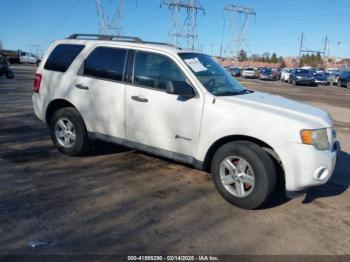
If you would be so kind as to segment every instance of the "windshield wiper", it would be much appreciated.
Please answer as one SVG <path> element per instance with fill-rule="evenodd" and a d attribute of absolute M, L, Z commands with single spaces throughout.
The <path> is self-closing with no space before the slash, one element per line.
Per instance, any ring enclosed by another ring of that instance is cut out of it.
<path fill-rule="evenodd" d="M 253 93 L 254 91 L 249 90 L 245 89 L 246 90 L 238 91 L 228 91 L 216 93 L 213 95 L 218 96 L 227 96 L 240 95 Z"/>

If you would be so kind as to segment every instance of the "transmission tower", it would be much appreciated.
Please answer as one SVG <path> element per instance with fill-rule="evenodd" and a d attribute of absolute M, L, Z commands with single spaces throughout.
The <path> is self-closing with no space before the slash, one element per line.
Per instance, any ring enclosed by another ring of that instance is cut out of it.
<path fill-rule="evenodd" d="M 170 41 L 177 46 L 180 46 L 180 39 L 185 40 L 187 48 L 191 48 L 192 50 L 199 49 L 198 37 L 197 16 L 198 11 L 201 11 L 204 15 L 205 11 L 199 0 L 161 0 L 161 7 L 167 6 L 171 12 L 171 19 L 172 25 L 170 30 L 168 34 Z M 181 18 L 181 10 L 186 10 L 186 17 L 184 21 Z"/>
<path fill-rule="evenodd" d="M 239 57 L 240 50 L 244 50 L 244 44 L 247 48 L 248 44 L 246 37 L 249 27 L 249 23 L 250 17 L 256 17 L 256 13 L 254 9 L 247 7 L 233 4 L 229 4 L 224 9 L 229 15 L 229 20 L 230 22 L 229 27 L 231 31 L 232 36 L 231 40 L 229 44 L 225 50 L 225 52 L 227 51 L 235 57 Z"/>
<path fill-rule="evenodd" d="M 114 35 L 120 36 L 122 33 L 122 20 L 124 11 L 125 1 L 126 0 L 118 0 L 120 1 L 112 0 L 108 0 L 107 3 L 103 3 L 103 0 L 95 0 L 96 2 L 96 9 L 98 17 L 99 23 L 99 33 L 101 34 Z M 116 11 L 111 16 L 106 13 L 106 10 L 115 10 L 116 7 Z"/>

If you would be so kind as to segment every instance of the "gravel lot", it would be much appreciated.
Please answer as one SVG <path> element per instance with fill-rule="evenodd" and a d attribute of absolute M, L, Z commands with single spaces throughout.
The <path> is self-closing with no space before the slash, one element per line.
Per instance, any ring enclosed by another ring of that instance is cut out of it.
<path fill-rule="evenodd" d="M 232 206 L 223 200 L 216 191 L 209 175 L 186 166 L 107 143 L 97 143 L 91 153 L 84 157 L 68 157 L 58 152 L 51 143 L 46 126 L 34 117 L 31 101 L 32 82 L 35 66 L 15 66 L 15 80 L 0 79 L 0 254 L 217 254 L 350 254 L 350 189 L 350 90 L 336 87 L 294 87 L 279 81 L 267 82 L 256 80 L 241 80 L 244 85 L 254 90 L 265 91 L 313 104 L 328 110 L 335 120 L 339 138 L 343 149 L 333 177 L 328 184 L 310 190 L 304 197 L 290 200 L 277 195 L 271 203 L 260 210 L 246 211 Z M 34 240 L 43 241 L 41 246 L 33 247 L 28 246 Z"/>

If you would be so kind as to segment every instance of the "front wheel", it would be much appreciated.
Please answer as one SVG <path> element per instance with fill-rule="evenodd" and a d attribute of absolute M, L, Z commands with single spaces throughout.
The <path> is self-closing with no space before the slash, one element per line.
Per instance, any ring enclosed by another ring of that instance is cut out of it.
<path fill-rule="evenodd" d="M 240 141 L 236 142 L 231 142 L 224 145 L 218 149 L 213 158 L 211 168 L 214 184 L 219 192 L 225 200 L 234 205 L 244 209 L 253 209 L 259 207 L 268 200 L 275 188 L 276 184 L 276 172 L 275 167 L 271 158 L 266 152 L 254 143 L 246 141 Z"/>
<path fill-rule="evenodd" d="M 66 154 L 74 156 L 81 155 L 87 152 L 90 147 L 90 143 L 85 125 L 83 120 L 78 111 L 74 108 L 62 108 L 55 112 L 50 122 L 49 128 L 51 137 L 56 147 L 62 152 Z"/>

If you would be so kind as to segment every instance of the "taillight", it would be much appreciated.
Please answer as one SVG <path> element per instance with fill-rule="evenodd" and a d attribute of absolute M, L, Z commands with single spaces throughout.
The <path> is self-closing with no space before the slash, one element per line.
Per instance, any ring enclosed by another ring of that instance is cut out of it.
<path fill-rule="evenodd" d="M 40 74 L 35 74 L 33 89 L 33 92 L 38 93 L 39 93 L 41 83 L 42 77 L 42 75 Z"/>

